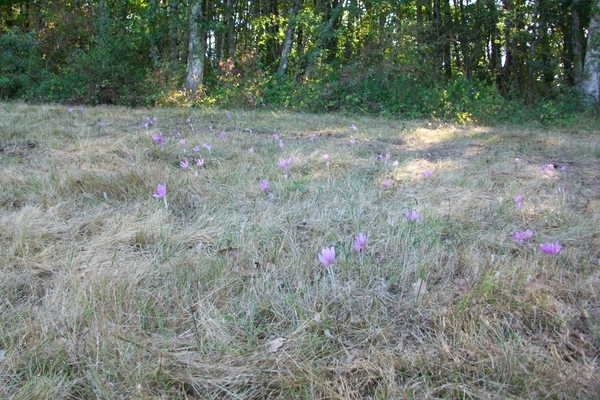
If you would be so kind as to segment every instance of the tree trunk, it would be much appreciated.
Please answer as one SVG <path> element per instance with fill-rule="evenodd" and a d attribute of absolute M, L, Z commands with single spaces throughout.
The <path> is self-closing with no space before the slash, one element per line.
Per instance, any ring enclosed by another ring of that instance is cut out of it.
<path fill-rule="evenodd" d="M 187 70 L 186 87 L 194 96 L 197 95 L 202 83 L 204 70 L 205 54 L 206 41 L 204 27 L 203 0 L 195 0 L 191 8 L 189 26 L 189 46 Z"/>
<path fill-rule="evenodd" d="M 160 52 L 158 47 L 156 31 L 150 31 L 149 40 L 150 38 L 150 56 L 152 60 L 153 67 L 156 68 L 158 67 L 160 60 Z M 148 3 L 148 21 L 151 26 L 158 26 L 158 6 L 156 0 L 150 0 Z"/>
<path fill-rule="evenodd" d="M 444 61 L 443 44 L 444 41 L 442 37 L 442 21 L 441 4 L 440 0 L 433 0 L 433 17 L 434 35 L 435 35 L 433 44 L 434 50 L 435 76 L 436 81 L 442 74 L 442 70 Z"/>
<path fill-rule="evenodd" d="M 330 63 L 336 60 L 339 42 L 333 33 L 340 27 L 340 18 L 343 8 L 342 4 L 337 0 L 331 3 L 335 4 L 335 8 L 329 9 L 326 14 L 328 19 L 323 21 L 324 25 L 314 47 L 313 51 L 308 56 L 308 64 L 304 73 L 304 79 L 308 78 L 318 60 L 318 57 L 323 47 L 326 52 L 326 61 Z"/>
<path fill-rule="evenodd" d="M 571 83 L 577 88 L 581 88 L 583 79 L 583 55 L 582 36 L 580 10 L 580 0 L 573 0 L 571 7 L 570 26 L 569 39 L 565 38 L 564 42 L 569 46 L 566 52 L 567 56 L 572 72 L 572 79 Z"/>
<path fill-rule="evenodd" d="M 466 14 L 464 2 L 463 0 L 458 1 L 460 15 L 458 19 L 460 22 L 462 29 L 463 29 L 460 42 L 461 51 L 463 59 L 464 65 L 464 75 L 467 80 L 470 81 L 472 80 L 472 60 L 473 58 L 469 46 L 469 40 L 468 38 L 469 32 L 466 30 L 468 26 L 466 18 Z"/>
<path fill-rule="evenodd" d="M 339 41 L 337 36 L 333 32 L 339 31 L 340 25 L 340 20 L 341 8 L 339 0 L 334 0 L 332 1 L 326 1 L 323 17 L 324 30 L 322 32 L 322 36 L 317 40 L 323 42 L 326 53 L 326 62 L 331 63 L 337 59 Z"/>
<path fill-rule="evenodd" d="M 584 101 L 590 105 L 600 105 L 600 0 L 598 0 L 593 10 L 590 22 L 588 28 L 588 32 L 586 52 L 583 74 L 582 89 L 584 96 Z"/>
<path fill-rule="evenodd" d="M 229 60 L 233 60 L 235 55 L 234 38 L 234 26 L 233 9 L 232 0 L 227 0 L 227 14 L 228 36 L 227 34 L 228 40 L 228 56 Z"/>
<path fill-rule="evenodd" d="M 295 19 L 297 14 L 302 6 L 302 0 L 294 0 L 290 11 L 290 15 L 281 54 L 280 61 L 277 73 L 281 75 L 285 75 L 287 71 L 289 62 L 289 58 L 292 48 L 293 43 L 294 31 L 296 23 Z"/>
<path fill-rule="evenodd" d="M 179 59 L 178 44 L 178 33 L 177 16 L 178 4 L 177 0 L 170 0 L 168 4 L 169 16 L 170 52 L 170 59 L 172 64 L 171 68 L 175 69 Z"/>
<path fill-rule="evenodd" d="M 531 30 L 530 49 L 530 58 L 527 67 L 527 102 L 530 106 L 533 103 L 534 95 L 533 81 L 534 65 L 536 58 L 537 27 L 539 23 L 539 16 L 538 1 L 534 0 L 534 8 L 532 18 Z"/>
<path fill-rule="evenodd" d="M 99 41 L 103 44 L 107 43 L 108 29 L 108 14 L 105 0 L 99 0 L 99 10 L 98 33 Z"/>
<path fill-rule="evenodd" d="M 504 62 L 502 66 L 499 82 L 500 92 L 504 94 L 509 93 L 512 88 L 513 74 L 514 67 L 512 66 L 517 62 L 514 60 L 515 56 L 515 44 L 513 39 L 511 36 L 511 32 L 514 28 L 514 21 L 511 19 L 506 21 L 504 25 L 503 31 L 505 46 Z M 502 0 L 506 12 L 510 14 L 513 10 L 513 5 L 512 0 Z"/>
<path fill-rule="evenodd" d="M 500 53 L 501 55 L 500 42 L 501 35 L 498 26 L 498 10 L 495 3 L 495 0 L 487 0 L 487 8 L 490 13 L 489 36 L 490 46 L 489 69 L 497 84 L 498 81 L 499 73 L 501 64 Z"/>
<path fill-rule="evenodd" d="M 444 0 L 444 33 L 443 56 L 443 60 L 446 79 L 450 80 L 452 78 L 451 55 L 452 28 L 452 18 L 450 4 L 450 0 Z"/>
<path fill-rule="evenodd" d="M 358 20 L 356 0 L 347 0 L 346 5 L 347 3 L 347 17 L 345 34 L 344 53 L 344 57 L 345 61 L 350 61 L 353 57 L 354 51 L 355 33 L 356 29 L 355 28 L 357 18 Z"/>

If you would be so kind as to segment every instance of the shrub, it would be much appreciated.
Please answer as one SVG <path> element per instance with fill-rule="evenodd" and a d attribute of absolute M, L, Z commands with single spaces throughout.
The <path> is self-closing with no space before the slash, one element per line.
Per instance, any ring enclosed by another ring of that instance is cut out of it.
<path fill-rule="evenodd" d="M 27 90 L 33 86 L 39 81 L 42 70 L 42 63 L 38 56 L 38 48 L 39 42 L 33 33 L 20 33 L 14 30 L 11 30 L 0 36 L 0 58 L 2 61 L 0 64 L 0 98 L 7 99 L 21 98 Z"/>

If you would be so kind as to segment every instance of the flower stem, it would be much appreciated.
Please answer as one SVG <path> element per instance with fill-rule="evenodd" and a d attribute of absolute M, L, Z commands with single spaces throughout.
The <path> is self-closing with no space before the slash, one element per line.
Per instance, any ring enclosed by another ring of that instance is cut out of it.
<path fill-rule="evenodd" d="M 332 266 L 328 266 L 330 267 L 327 267 L 328 274 L 332 285 L 332 289 L 334 294 L 334 297 L 337 291 L 337 285 L 335 277 Z"/>

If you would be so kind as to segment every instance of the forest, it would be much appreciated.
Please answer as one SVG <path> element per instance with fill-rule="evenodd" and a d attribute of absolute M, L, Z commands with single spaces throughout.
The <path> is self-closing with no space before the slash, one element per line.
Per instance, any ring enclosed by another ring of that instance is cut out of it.
<path fill-rule="evenodd" d="M 234 108 L 269 107 L 318 112 L 331 111 L 399 116 L 405 118 L 440 118 L 462 122 L 535 119 L 545 122 L 568 118 L 592 109 L 596 114 L 600 98 L 600 0 L 270 0 L 248 1 L 224 0 L 0 0 L 0 99 L 71 104 L 108 104 L 138 106 L 216 106 Z"/>

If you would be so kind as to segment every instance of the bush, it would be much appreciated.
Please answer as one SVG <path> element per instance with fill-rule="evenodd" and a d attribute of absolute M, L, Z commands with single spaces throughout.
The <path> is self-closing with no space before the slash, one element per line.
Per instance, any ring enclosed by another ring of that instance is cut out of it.
<path fill-rule="evenodd" d="M 40 78 L 42 71 L 42 65 L 41 60 L 38 56 L 38 41 L 33 33 L 20 33 L 14 30 L 11 30 L 0 36 L 0 58 L 2 61 L 0 64 L 0 98 L 5 100 L 19 98 L 23 97 L 26 91 L 37 84 Z"/>

